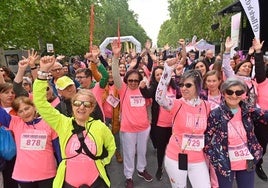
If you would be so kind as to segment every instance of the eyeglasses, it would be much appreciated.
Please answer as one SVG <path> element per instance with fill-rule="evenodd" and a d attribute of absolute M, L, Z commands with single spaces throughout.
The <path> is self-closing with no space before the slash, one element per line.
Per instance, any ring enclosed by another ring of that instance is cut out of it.
<path fill-rule="evenodd" d="M 87 78 L 87 76 L 77 76 L 76 78 L 77 80 L 85 78 Z"/>
<path fill-rule="evenodd" d="M 139 83 L 141 81 L 138 80 L 130 79 L 128 80 L 127 81 L 127 82 L 131 83 L 135 82 L 133 83 Z"/>
<path fill-rule="evenodd" d="M 88 108 L 92 107 L 92 103 L 88 101 L 84 101 L 74 100 L 72 104 L 74 105 L 72 106 L 80 107 L 83 103 L 84 107 Z"/>
<path fill-rule="evenodd" d="M 235 93 L 236 96 L 240 96 L 245 93 L 243 90 L 237 90 L 235 91 L 227 89 L 225 92 L 227 95 L 233 95 Z"/>
<path fill-rule="evenodd" d="M 182 83 L 180 83 L 177 85 L 181 88 L 185 86 L 187 88 L 189 88 L 193 86 L 193 84 L 191 83 L 184 83 L 186 84 Z"/>
<path fill-rule="evenodd" d="M 55 69 L 50 70 L 53 72 L 59 72 L 64 68 L 57 68 Z"/>

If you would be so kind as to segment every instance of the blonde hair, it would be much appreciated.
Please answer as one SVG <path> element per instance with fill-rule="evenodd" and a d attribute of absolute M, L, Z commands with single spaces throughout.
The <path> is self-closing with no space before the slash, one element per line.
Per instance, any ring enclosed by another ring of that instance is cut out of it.
<path fill-rule="evenodd" d="M 86 89 L 79 89 L 77 93 L 72 97 L 71 102 L 74 103 L 72 102 L 76 100 L 78 96 L 83 95 L 85 95 L 89 97 L 90 99 L 90 101 L 89 101 L 92 105 L 92 106 L 94 109 L 97 103 L 96 99 L 94 95 L 90 90 Z"/>

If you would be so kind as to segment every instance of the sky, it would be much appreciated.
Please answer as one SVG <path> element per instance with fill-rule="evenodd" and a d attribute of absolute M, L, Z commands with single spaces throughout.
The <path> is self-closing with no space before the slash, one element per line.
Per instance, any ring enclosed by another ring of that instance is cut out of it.
<path fill-rule="evenodd" d="M 169 19 L 168 7 L 168 3 L 167 0 L 129 0 L 129 9 L 134 11 L 138 16 L 138 23 L 143 27 L 147 34 L 152 40 L 153 44 L 153 46 L 156 45 L 158 33 L 159 33 L 160 27 L 165 20 Z"/>

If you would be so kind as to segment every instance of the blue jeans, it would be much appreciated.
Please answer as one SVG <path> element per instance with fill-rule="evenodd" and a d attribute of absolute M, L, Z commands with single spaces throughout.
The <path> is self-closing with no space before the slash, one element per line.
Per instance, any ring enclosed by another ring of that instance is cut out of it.
<path fill-rule="evenodd" d="M 218 180 L 219 186 L 221 188 L 232 188 L 233 186 L 233 182 L 235 177 L 237 184 L 237 188 L 254 188 L 254 175 L 255 171 L 248 172 L 247 170 L 241 170 L 239 171 L 231 171 L 231 173 L 230 177 L 226 177 L 222 175 L 217 171 L 216 172 Z"/>

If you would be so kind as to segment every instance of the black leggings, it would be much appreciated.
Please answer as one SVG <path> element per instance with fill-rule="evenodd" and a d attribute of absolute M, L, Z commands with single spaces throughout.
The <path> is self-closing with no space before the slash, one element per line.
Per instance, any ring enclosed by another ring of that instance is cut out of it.
<path fill-rule="evenodd" d="M 94 183 L 90 186 L 86 185 L 82 185 L 77 188 L 109 188 L 106 184 L 102 178 L 98 177 Z M 66 182 L 64 182 L 64 184 L 62 188 L 75 188 L 75 187 L 71 185 Z"/>
<path fill-rule="evenodd" d="M 254 131 L 258 141 L 263 148 L 263 153 L 261 154 L 265 155 L 268 141 L 267 137 L 268 133 L 268 127 L 264 125 L 260 124 L 261 125 L 257 124 L 259 125 L 254 126 Z M 263 158 L 261 158 L 256 165 L 257 167 L 261 166 L 263 162 Z"/>
<path fill-rule="evenodd" d="M 155 141 L 157 152 L 157 156 L 158 168 L 162 168 L 162 166 L 165 154 L 166 147 L 169 141 L 170 137 L 172 133 L 172 128 L 170 127 L 164 127 L 156 126 L 152 126 L 154 137 L 157 138 Z"/>
<path fill-rule="evenodd" d="M 51 179 L 39 180 L 41 181 L 27 182 L 19 182 L 20 187 L 23 188 L 52 188 L 54 178 L 49 178 Z"/>

